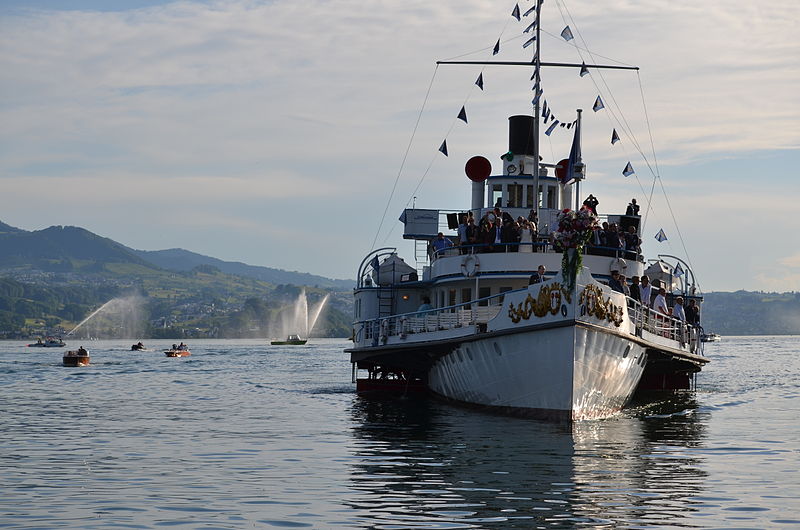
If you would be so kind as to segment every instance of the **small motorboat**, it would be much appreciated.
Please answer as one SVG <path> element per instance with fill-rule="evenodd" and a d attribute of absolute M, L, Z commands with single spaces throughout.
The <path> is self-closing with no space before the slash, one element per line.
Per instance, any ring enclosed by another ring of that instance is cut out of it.
<path fill-rule="evenodd" d="M 717 342 L 721 341 L 721 337 L 719 334 L 715 333 L 703 333 L 700 338 L 702 342 Z"/>
<path fill-rule="evenodd" d="M 63 365 L 69 367 L 73 367 L 86 366 L 90 364 L 90 357 L 87 351 L 82 347 L 77 350 L 71 350 L 64 353 L 63 358 Z"/>
<path fill-rule="evenodd" d="M 304 345 L 307 343 L 307 339 L 303 339 L 298 335 L 289 335 L 286 340 L 272 340 L 270 345 Z"/>
<path fill-rule="evenodd" d="M 179 345 L 173 344 L 172 348 L 168 350 L 164 351 L 165 355 L 168 357 L 187 357 L 191 355 L 191 353 L 188 349 L 188 346 L 181 342 Z"/>
<path fill-rule="evenodd" d="M 67 344 L 60 338 L 51 337 L 47 337 L 44 339 L 37 339 L 37 343 L 33 343 L 26 345 L 29 347 L 63 347 Z"/>

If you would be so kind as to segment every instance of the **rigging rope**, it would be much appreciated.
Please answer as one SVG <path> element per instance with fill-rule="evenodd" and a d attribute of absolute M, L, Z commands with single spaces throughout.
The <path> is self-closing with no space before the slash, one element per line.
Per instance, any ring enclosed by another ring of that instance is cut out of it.
<path fill-rule="evenodd" d="M 422 106 L 420 110 L 410 138 L 400 166 L 382 216 L 370 249 L 370 252 L 375 249 L 375 245 L 379 235 L 387 213 L 398 184 L 401 175 L 415 137 L 420 121 L 428 100 L 438 68 L 437 64 L 428 86 Z"/>

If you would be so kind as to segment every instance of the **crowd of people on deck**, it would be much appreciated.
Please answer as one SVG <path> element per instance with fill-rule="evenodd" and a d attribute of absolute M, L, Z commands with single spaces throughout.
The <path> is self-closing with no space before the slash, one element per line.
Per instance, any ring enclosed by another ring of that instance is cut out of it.
<path fill-rule="evenodd" d="M 432 240 L 430 249 L 433 256 L 440 255 L 457 244 L 461 254 L 503 252 L 535 252 L 538 232 L 538 220 L 535 210 L 531 210 L 527 218 L 519 216 L 515 219 L 507 212 L 503 212 L 500 207 L 496 207 L 484 215 L 477 223 L 472 212 L 459 214 L 458 234 L 455 243 L 441 232 Z"/>
<path fill-rule="evenodd" d="M 536 210 L 531 209 L 527 218 L 520 216 L 514 219 L 512 215 L 501 210 L 500 206 L 496 206 L 484 215 L 480 220 L 476 221 L 472 212 L 459 214 L 457 232 L 457 237 L 453 239 L 440 232 L 431 242 L 429 250 L 432 258 L 454 252 L 457 245 L 459 254 L 503 252 L 536 252 L 544 244 L 556 245 L 551 234 L 543 239 L 539 235 L 539 222 Z M 627 229 L 623 229 L 615 223 L 603 222 L 594 232 L 587 245 L 587 253 L 598 254 L 620 255 L 630 259 L 636 259 L 641 253 L 641 239 L 634 224 L 628 225 Z M 582 204 L 594 213 L 599 202 L 592 194 Z M 638 216 L 639 208 L 634 197 L 626 210 L 626 216 Z"/>
<path fill-rule="evenodd" d="M 663 315 L 670 316 L 688 324 L 695 326 L 699 325 L 700 319 L 699 308 L 694 298 L 688 300 L 688 305 L 684 306 L 684 300 L 682 296 L 675 296 L 673 308 L 668 307 L 666 289 L 662 285 L 654 289 L 647 275 L 640 276 L 632 276 L 629 285 L 625 275 L 613 269 L 608 285 L 611 289 L 621 293 Z"/>

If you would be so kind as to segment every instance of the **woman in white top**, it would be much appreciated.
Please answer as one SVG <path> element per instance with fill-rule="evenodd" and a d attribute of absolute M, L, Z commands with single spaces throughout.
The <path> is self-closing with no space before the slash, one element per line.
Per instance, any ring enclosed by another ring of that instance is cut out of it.
<path fill-rule="evenodd" d="M 519 251 L 529 253 L 533 252 L 533 231 L 531 225 L 531 223 L 526 220 L 522 219 L 520 222 L 520 246 Z"/>

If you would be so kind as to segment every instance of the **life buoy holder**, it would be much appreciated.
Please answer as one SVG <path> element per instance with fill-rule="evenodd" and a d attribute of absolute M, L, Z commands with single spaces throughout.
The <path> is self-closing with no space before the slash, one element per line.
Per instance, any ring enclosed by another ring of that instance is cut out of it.
<path fill-rule="evenodd" d="M 621 273 L 625 272 L 627 268 L 627 262 L 622 258 L 617 258 L 611 262 L 610 271 L 616 270 Z"/>
<path fill-rule="evenodd" d="M 380 321 L 380 331 L 379 333 L 381 342 L 386 343 L 386 342 L 388 338 L 388 319 L 384 319 Z"/>
<path fill-rule="evenodd" d="M 466 277 L 471 277 L 475 276 L 478 272 L 480 267 L 480 262 L 477 255 L 470 254 L 465 256 L 462 260 L 461 267 L 462 274 Z"/>

